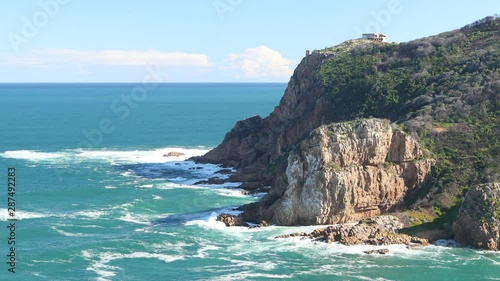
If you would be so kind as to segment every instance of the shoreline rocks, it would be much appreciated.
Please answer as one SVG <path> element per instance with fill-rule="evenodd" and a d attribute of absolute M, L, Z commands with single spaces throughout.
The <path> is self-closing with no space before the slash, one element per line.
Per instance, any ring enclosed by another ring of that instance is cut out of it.
<path fill-rule="evenodd" d="M 329 226 L 325 228 L 319 228 L 310 233 L 293 233 L 293 234 L 277 236 L 276 238 L 285 238 L 301 236 L 316 241 L 322 241 L 328 243 L 338 242 L 345 245 L 382 245 L 403 244 L 414 247 L 415 246 L 426 246 L 430 244 L 428 240 L 404 234 L 397 233 L 394 225 L 386 224 L 372 220 L 365 220 L 355 224 L 344 224 Z M 390 216 L 384 216 L 393 221 L 397 221 L 397 218 Z"/>
<path fill-rule="evenodd" d="M 207 180 L 197 181 L 199 182 L 194 183 L 194 185 L 203 185 L 207 184 L 216 185 L 221 185 L 225 183 L 227 181 L 218 177 L 212 177 Z"/>
<path fill-rule="evenodd" d="M 241 216 L 237 216 L 229 214 L 223 213 L 217 216 L 217 221 L 223 222 L 227 227 L 236 226 L 242 226 L 247 227 L 250 225 L 249 224 L 243 221 L 242 222 Z"/>

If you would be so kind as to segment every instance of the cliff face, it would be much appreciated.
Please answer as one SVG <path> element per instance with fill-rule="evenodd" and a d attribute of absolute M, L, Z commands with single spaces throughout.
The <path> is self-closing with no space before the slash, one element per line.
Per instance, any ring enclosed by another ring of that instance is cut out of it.
<path fill-rule="evenodd" d="M 280 225 L 291 225 L 330 224 L 361 220 L 401 207 L 405 196 L 408 192 L 419 188 L 431 170 L 432 160 L 418 160 L 422 155 L 421 147 L 417 142 L 403 132 L 394 130 L 387 120 L 369 119 L 322 126 L 315 130 L 291 152 L 283 181 L 273 188 L 272 192 L 263 199 L 258 211 L 251 208 L 243 214 L 245 219 L 256 222 L 263 220 Z"/>
<path fill-rule="evenodd" d="M 233 181 L 267 181 L 269 185 L 272 176 L 263 172 L 282 154 L 286 152 L 294 145 L 301 140 L 314 129 L 326 121 L 328 106 L 328 101 L 325 97 L 326 90 L 319 81 L 318 74 L 321 66 L 331 55 L 318 53 L 314 53 L 303 60 L 292 76 L 285 93 L 279 105 L 267 118 L 263 119 L 257 116 L 237 122 L 234 128 L 226 134 L 224 140 L 220 145 L 203 156 L 196 159 L 198 161 L 229 165 L 239 169 L 237 174 L 232 176 Z"/>
<path fill-rule="evenodd" d="M 238 172 L 230 177 L 230 181 L 245 182 L 250 186 L 273 185 L 268 194 L 259 202 L 246 207 L 240 221 L 258 222 L 264 220 L 279 224 L 311 224 L 350 221 L 368 217 L 400 207 L 406 207 L 414 231 L 419 223 L 426 230 L 426 224 L 440 217 L 443 230 L 452 222 L 459 201 L 468 187 L 496 181 L 500 178 L 500 45 L 500 17 L 489 17 L 460 29 L 400 44 L 386 44 L 359 40 L 349 41 L 334 47 L 315 52 L 302 60 L 291 78 L 282 100 L 269 117 L 263 118 L 257 116 L 238 122 L 220 145 L 205 155 L 194 160 L 228 165 L 237 168 Z M 391 120 L 409 134 L 395 130 L 381 120 L 347 121 L 373 117 Z M 430 172 L 432 160 L 422 160 L 421 144 L 436 159 Z M 426 177 L 425 189 L 420 185 Z"/>
<path fill-rule="evenodd" d="M 459 214 L 457 219 L 453 226 L 453 230 L 455 234 L 455 240 L 460 243 L 484 249 L 497 251 L 500 250 L 500 183 L 492 183 L 475 187 L 468 191 L 460 208 Z"/>

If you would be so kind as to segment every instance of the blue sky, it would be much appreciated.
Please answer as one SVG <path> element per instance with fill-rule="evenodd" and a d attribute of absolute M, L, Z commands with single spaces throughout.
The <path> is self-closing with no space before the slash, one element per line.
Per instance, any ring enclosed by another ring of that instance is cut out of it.
<path fill-rule="evenodd" d="M 303 57 L 306 49 L 318 49 L 338 44 L 346 40 L 358 37 L 365 32 L 382 32 L 388 35 L 390 41 L 402 42 L 458 28 L 490 15 L 500 12 L 500 0 L 457 1 L 405 0 L 336 1 L 326 0 L 295 1 L 291 0 L 156 0 L 128 1 L 108 0 L 104 1 L 88 0 L 36 0 L 14 1 L 0 0 L 0 82 L 141 82 L 153 68 L 163 82 L 287 82 L 293 70 Z"/>

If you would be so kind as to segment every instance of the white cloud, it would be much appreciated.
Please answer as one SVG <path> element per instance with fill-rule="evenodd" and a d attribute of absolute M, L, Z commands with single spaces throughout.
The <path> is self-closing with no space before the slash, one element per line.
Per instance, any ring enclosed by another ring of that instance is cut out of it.
<path fill-rule="evenodd" d="M 145 51 L 104 50 L 100 51 L 90 51 L 63 49 L 37 49 L 19 54 L 8 54 L 0 56 L 0 63 L 9 64 L 38 65 L 63 64 L 78 64 L 109 65 L 132 66 L 155 65 L 184 66 L 191 66 L 204 67 L 209 66 L 209 57 L 203 54 L 176 52 L 163 52 L 155 50 Z"/>
<path fill-rule="evenodd" d="M 234 53 L 227 56 L 225 60 L 225 65 L 231 69 L 237 70 L 239 75 L 244 78 L 255 79 L 267 78 L 277 80 L 288 80 L 293 72 L 292 68 L 293 64 L 293 61 L 284 57 L 277 51 L 265 46 L 261 46 L 254 48 L 249 48 L 241 53 Z"/>
<path fill-rule="evenodd" d="M 169 80 L 180 82 L 235 82 L 239 81 L 266 82 L 281 82 L 288 81 L 296 65 L 296 61 L 284 57 L 277 51 L 265 46 L 253 47 L 238 53 L 227 54 L 222 61 L 211 61 L 207 55 L 198 53 L 174 52 L 164 52 L 155 50 L 141 51 L 111 50 L 96 50 L 52 49 L 33 49 L 18 53 L 0 53 L 0 71 L 10 75 L 2 75 L 6 81 L 84 81 L 88 82 L 97 81 L 135 81 L 144 74 L 144 66 L 158 66 L 169 73 Z"/>

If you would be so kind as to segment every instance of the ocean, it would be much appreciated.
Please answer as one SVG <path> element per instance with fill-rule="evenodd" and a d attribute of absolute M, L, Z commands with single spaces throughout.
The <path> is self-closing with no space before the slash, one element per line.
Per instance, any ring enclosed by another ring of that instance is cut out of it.
<path fill-rule="evenodd" d="M 379 248 L 375 246 L 347 246 L 296 239 L 274 239 L 277 235 L 314 230 L 315 226 L 294 227 L 228 228 L 216 220 L 217 215 L 244 204 L 257 201 L 261 195 L 245 196 L 235 188 L 238 184 L 194 186 L 195 182 L 217 175 L 221 168 L 215 165 L 200 165 L 186 160 L 190 157 L 203 154 L 218 144 L 236 121 L 256 115 L 267 116 L 278 104 L 287 84 L 162 84 L 146 88 L 139 84 L 0 84 L 0 183 L 0 280 L 338 280 L 500 280 L 500 254 L 459 247 L 452 241 L 441 241 L 426 248 L 408 249 L 402 245 L 389 246 L 389 254 L 375 256 L 363 254 L 365 250 Z M 180 157 L 166 157 L 169 152 L 185 153 Z"/>

